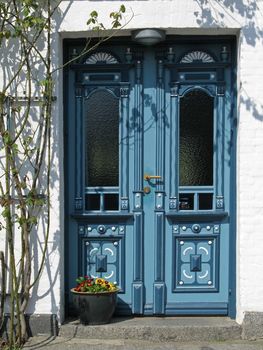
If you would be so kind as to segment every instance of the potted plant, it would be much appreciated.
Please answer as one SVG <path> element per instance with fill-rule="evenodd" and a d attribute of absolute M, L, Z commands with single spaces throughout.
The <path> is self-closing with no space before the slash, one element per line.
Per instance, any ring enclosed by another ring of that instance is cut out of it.
<path fill-rule="evenodd" d="M 85 276 L 83 277 L 79 277 L 76 279 L 77 287 L 70 289 L 73 294 L 73 301 L 79 313 L 80 321 L 82 324 L 86 324 L 95 325 L 109 323 L 113 314 L 115 310 L 117 298 L 118 287 L 113 283 L 109 282 L 102 278 L 98 278 L 94 279 L 89 276 Z"/>

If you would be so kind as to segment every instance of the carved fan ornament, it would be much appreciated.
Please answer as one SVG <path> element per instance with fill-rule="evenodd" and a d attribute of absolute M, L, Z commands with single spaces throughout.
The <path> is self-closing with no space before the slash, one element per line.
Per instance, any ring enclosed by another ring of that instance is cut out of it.
<path fill-rule="evenodd" d="M 187 54 L 181 59 L 180 63 L 192 63 L 196 61 L 200 61 L 203 63 L 210 63 L 215 62 L 213 58 L 208 54 L 206 52 L 200 51 L 193 51 Z"/>
<path fill-rule="evenodd" d="M 87 64 L 117 64 L 118 62 L 116 58 L 110 54 L 105 52 L 97 52 L 88 57 L 86 61 L 84 62 Z"/>

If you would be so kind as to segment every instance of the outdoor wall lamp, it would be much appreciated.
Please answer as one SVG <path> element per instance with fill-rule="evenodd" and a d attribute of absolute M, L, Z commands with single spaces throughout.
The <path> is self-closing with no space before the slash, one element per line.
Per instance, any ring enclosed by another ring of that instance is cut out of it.
<path fill-rule="evenodd" d="M 141 44 L 148 46 L 154 45 L 160 42 L 165 40 L 165 35 L 166 35 L 164 30 L 156 29 L 141 29 L 133 31 L 132 32 L 132 40 Z"/>

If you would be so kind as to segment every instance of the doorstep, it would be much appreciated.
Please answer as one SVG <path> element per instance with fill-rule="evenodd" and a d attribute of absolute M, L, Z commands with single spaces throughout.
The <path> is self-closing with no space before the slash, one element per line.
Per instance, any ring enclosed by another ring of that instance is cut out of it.
<path fill-rule="evenodd" d="M 182 342 L 199 341 L 220 341 L 241 339 L 242 327 L 233 320 L 227 317 L 128 317 L 114 317 L 110 324 L 94 326 L 85 326 L 80 324 L 78 320 L 68 320 L 60 327 L 59 336 L 65 338 L 84 338 L 99 339 L 103 336 L 104 339 L 133 339 L 150 341 L 163 342 L 178 341 Z"/>

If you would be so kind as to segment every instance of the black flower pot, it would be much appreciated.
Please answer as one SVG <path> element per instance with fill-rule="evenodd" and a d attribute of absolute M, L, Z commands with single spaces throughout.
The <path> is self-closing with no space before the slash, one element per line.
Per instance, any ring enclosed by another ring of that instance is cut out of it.
<path fill-rule="evenodd" d="M 73 294 L 73 301 L 78 311 L 81 324 L 97 325 L 109 323 L 115 310 L 117 299 L 117 292 L 119 291 L 109 292 L 93 293 L 77 292 L 73 289 L 70 290 Z"/>

